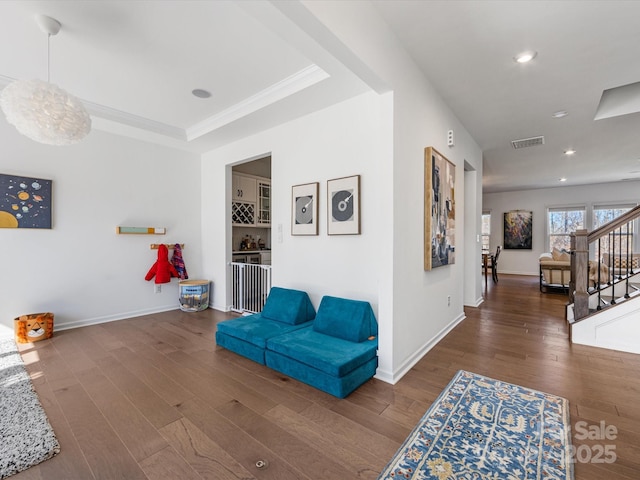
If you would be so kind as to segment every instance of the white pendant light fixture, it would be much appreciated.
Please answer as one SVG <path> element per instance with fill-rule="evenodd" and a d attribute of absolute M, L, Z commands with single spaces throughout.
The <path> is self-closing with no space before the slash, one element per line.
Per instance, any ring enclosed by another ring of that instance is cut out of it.
<path fill-rule="evenodd" d="M 8 122 L 16 127 L 20 133 L 38 142 L 51 145 L 68 145 L 76 143 L 83 139 L 91 130 L 91 119 L 81 101 L 53 84 L 49 83 L 50 70 L 49 65 L 49 41 L 51 36 L 56 34 L 60 31 L 61 25 L 56 19 L 43 15 L 36 15 L 36 21 L 40 27 L 47 35 L 47 82 L 39 80 L 16 80 L 5 87 L 0 94 L 0 107 L 4 112 Z"/>

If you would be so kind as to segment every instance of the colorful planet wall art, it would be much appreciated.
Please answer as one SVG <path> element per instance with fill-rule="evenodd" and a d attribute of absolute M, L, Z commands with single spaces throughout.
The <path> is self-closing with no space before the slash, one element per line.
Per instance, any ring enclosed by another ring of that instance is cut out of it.
<path fill-rule="evenodd" d="M 0 174 L 0 228 L 38 228 L 51 229 L 51 203 L 52 181 L 42 179 Z"/>

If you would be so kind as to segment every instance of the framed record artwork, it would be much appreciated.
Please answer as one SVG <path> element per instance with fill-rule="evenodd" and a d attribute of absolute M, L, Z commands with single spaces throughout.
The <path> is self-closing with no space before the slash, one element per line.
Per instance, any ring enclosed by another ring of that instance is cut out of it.
<path fill-rule="evenodd" d="M 341 235 L 360 234 L 360 175 L 334 179 L 327 182 L 328 232 L 329 235 Z"/>
<path fill-rule="evenodd" d="M 318 202 L 319 182 L 300 185 L 296 185 L 292 187 L 292 224 L 291 235 L 318 235 Z"/>
<path fill-rule="evenodd" d="M 432 147 L 426 147 L 424 162 L 425 171 L 424 200 L 424 271 L 439 267 L 455 263 L 455 165 Z"/>

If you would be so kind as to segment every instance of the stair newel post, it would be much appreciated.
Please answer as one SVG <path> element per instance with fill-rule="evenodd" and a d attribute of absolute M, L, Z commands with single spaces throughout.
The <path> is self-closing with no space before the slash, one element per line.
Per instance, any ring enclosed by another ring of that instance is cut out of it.
<path fill-rule="evenodd" d="M 576 242 L 575 233 L 570 233 L 570 243 L 569 245 L 571 257 L 570 264 L 570 273 L 569 290 L 568 294 L 569 298 L 569 304 L 574 303 L 574 297 L 576 282 L 576 276 L 575 265 L 574 254 L 576 247 Z"/>
<path fill-rule="evenodd" d="M 588 283 L 588 262 L 589 258 L 588 237 L 588 230 L 579 228 L 571 238 L 572 255 L 571 258 L 572 282 L 575 280 L 573 293 L 574 313 L 575 321 L 585 317 L 589 314 L 589 295 L 587 291 Z"/>

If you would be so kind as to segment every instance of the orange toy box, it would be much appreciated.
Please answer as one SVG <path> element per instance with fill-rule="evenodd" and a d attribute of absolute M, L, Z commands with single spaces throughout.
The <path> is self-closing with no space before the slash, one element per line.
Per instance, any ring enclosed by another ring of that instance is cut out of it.
<path fill-rule="evenodd" d="M 53 334 L 54 321 L 54 317 L 53 313 L 38 313 L 34 314 L 23 315 L 14 319 L 15 335 L 15 341 L 18 343 L 29 343 L 51 338 Z"/>

